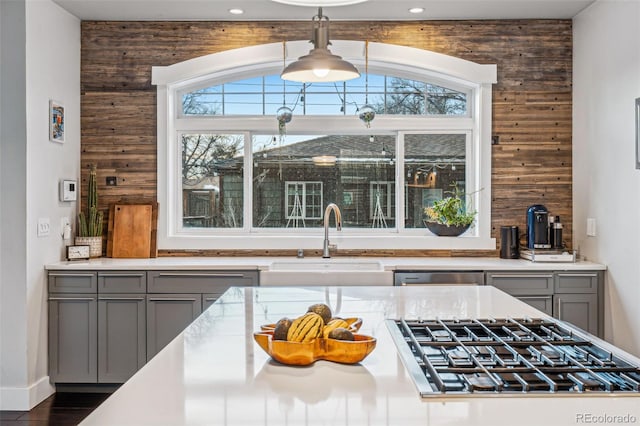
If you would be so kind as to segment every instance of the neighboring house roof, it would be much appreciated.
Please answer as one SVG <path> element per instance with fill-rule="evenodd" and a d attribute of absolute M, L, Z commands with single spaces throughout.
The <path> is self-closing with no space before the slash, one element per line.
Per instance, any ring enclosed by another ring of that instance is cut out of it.
<path fill-rule="evenodd" d="M 262 151 L 255 154 L 261 156 L 265 154 L 269 157 L 296 159 L 311 158 L 315 156 L 330 155 L 339 158 L 347 158 L 360 159 L 369 158 L 373 159 L 380 158 L 393 158 L 395 154 L 395 136 L 386 136 L 376 135 L 372 143 L 369 136 L 357 135 L 329 135 L 290 144 Z M 465 163 L 465 135 L 457 134 L 429 134 L 427 143 L 421 143 L 410 140 L 405 143 L 405 157 L 411 159 L 420 159 L 429 161 Z"/>

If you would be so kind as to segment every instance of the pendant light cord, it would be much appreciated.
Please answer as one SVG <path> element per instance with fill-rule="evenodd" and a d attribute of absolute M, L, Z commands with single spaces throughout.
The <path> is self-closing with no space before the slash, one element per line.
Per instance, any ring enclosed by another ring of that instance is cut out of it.
<path fill-rule="evenodd" d="M 368 74 L 369 76 L 368 69 L 368 46 L 369 42 L 367 39 L 365 42 L 365 104 L 368 105 Z"/>

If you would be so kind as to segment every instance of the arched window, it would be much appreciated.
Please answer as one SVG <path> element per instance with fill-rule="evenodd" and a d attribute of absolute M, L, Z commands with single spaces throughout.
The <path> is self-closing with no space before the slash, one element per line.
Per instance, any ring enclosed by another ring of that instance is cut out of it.
<path fill-rule="evenodd" d="M 219 53 L 166 67 L 153 67 L 153 81 L 158 87 L 158 199 L 166 214 L 159 217 L 159 246 L 165 248 L 319 248 L 318 236 L 322 235 L 324 207 L 334 201 L 342 211 L 343 231 L 331 238 L 342 248 L 444 248 L 479 249 L 496 248 L 490 236 L 490 147 L 491 85 L 495 80 L 495 65 L 481 65 L 431 52 L 404 47 L 370 43 L 368 74 L 347 82 L 302 84 L 282 81 L 278 75 L 282 67 L 282 44 L 263 45 Z M 471 195 L 464 198 L 468 209 L 479 212 L 473 227 L 459 238 L 434 237 L 424 226 L 424 210 L 455 187 Z M 363 63 L 363 42 L 334 41 L 332 50 L 358 65 Z M 295 58 L 306 43 L 288 42 L 289 56 Z M 276 119 L 283 106 L 291 111 L 291 121 Z M 376 113 L 370 123 L 360 117 L 366 106 Z"/>

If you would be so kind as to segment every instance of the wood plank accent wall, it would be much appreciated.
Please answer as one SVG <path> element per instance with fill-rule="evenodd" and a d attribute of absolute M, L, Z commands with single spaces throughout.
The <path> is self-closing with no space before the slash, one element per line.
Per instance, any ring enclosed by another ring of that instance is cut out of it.
<path fill-rule="evenodd" d="M 498 81 L 493 90 L 493 136 L 499 140 L 492 147 L 492 235 L 499 239 L 500 225 L 518 225 L 523 233 L 526 227 L 526 210 L 531 204 L 542 203 L 563 221 L 565 241 L 572 244 L 572 25 L 571 20 L 488 20 L 484 21 L 332 22 L 331 38 L 396 44 L 434 51 L 480 63 L 496 63 L 498 70 Z M 106 212 L 110 203 L 122 200 L 156 199 L 156 87 L 151 85 L 151 67 L 168 65 L 215 52 L 258 44 L 309 39 L 311 21 L 263 22 L 121 22 L 84 21 L 81 26 L 81 139 L 82 187 L 85 191 L 89 164 L 98 163 L 99 207 Z M 496 255 L 497 251 L 352 251 L 338 254 L 468 256 Z M 228 251 L 209 250 L 196 252 L 189 251 L 187 255 L 292 255 L 295 251 Z M 105 176 L 117 176 L 117 186 L 105 186 Z M 158 255 L 179 256 L 187 253 L 164 249 Z M 86 193 L 82 193 L 82 204 L 86 204 Z"/>

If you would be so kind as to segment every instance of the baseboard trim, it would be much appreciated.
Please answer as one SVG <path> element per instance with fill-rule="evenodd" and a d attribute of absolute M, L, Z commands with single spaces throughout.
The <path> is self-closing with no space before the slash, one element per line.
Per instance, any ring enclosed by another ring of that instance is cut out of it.
<path fill-rule="evenodd" d="M 24 388 L 8 387 L 0 387 L 0 410 L 17 411 L 28 411 L 50 396 L 55 392 L 55 387 L 50 383 L 48 375 L 29 386 Z"/>

